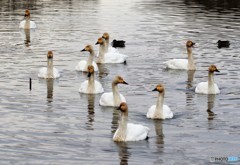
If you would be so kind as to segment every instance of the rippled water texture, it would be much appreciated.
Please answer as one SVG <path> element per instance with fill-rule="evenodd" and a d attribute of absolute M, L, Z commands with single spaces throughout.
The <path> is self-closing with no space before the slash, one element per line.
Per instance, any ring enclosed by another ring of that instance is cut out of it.
<path fill-rule="evenodd" d="M 239 140 L 240 134 L 239 118 L 240 114 L 240 90 L 239 86 L 240 72 L 240 1 L 236 0 L 221 1 L 217 0 L 210 1 L 190 0 L 88 0 L 52 0 L 13 1 L 1 0 L 0 4 L 0 77 L 0 111 L 0 164 L 128 164 L 202 164 L 208 164 L 211 156 L 240 156 Z M 88 58 L 88 54 L 80 51 L 88 44 L 92 44 L 97 52 L 96 40 L 105 32 L 109 32 L 111 39 L 126 39 L 126 47 L 118 50 L 123 54 L 129 55 L 127 64 L 112 64 L 100 65 L 100 73 L 95 76 L 103 85 L 105 91 L 111 91 L 111 81 L 115 75 L 121 75 L 130 85 L 119 85 L 121 93 L 126 97 L 129 107 L 129 122 L 142 124 L 147 126 L 151 129 L 148 141 L 116 143 L 111 140 L 118 123 L 118 112 L 112 108 L 100 107 L 98 102 L 101 95 L 82 95 L 78 93 L 79 84 L 86 79 L 86 75 L 75 71 L 75 67 L 79 60 Z M 146 119 L 145 115 L 149 107 L 156 103 L 157 94 L 151 90 L 160 82 L 166 86 L 165 103 L 169 105 L 176 116 L 170 120 L 160 121 Z M 194 72 L 166 70 L 163 65 L 164 61 L 174 58 L 187 58 L 185 44 L 188 39 L 198 43 L 193 52 L 198 71 Z M 207 67 L 211 64 L 216 64 L 220 72 L 215 75 L 215 80 L 221 89 L 221 94 L 214 96 L 199 95 L 194 93 L 194 89 L 197 83 L 207 80 Z M 51 49 L 54 54 L 54 65 L 61 71 L 62 77 L 55 81 L 38 79 L 37 75 L 39 68 L 46 66 L 46 54 Z M 30 8 L 32 18 L 37 24 L 37 30 L 28 32 L 19 31 L 18 26 L 23 17 L 25 8 Z M 217 48 L 217 40 L 228 40 L 232 43 L 229 48 Z M 32 77 L 32 91 L 29 91 L 29 77 Z M 210 111 L 216 114 L 213 117 Z"/>

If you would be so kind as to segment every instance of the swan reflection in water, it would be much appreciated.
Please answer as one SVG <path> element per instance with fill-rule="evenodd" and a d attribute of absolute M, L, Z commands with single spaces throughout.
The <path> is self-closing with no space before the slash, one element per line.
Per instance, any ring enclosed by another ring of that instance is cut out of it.
<path fill-rule="evenodd" d="M 89 94 L 87 95 L 88 105 L 88 112 L 86 125 L 86 129 L 89 130 L 94 130 L 93 126 L 95 114 L 94 108 L 95 100 L 95 95 L 93 94 Z"/>
<path fill-rule="evenodd" d="M 213 120 L 216 114 L 215 114 L 212 110 L 214 106 L 215 100 L 215 94 L 208 94 L 207 99 L 207 106 L 208 120 Z"/>
<path fill-rule="evenodd" d="M 49 103 L 53 101 L 53 91 L 54 79 L 50 78 L 48 78 L 47 80 L 46 78 L 47 88 L 47 100 Z"/>
<path fill-rule="evenodd" d="M 31 41 L 32 41 L 35 35 L 35 29 L 22 29 L 21 28 L 20 33 L 24 41 L 25 46 L 28 47 L 31 45 Z"/>
<path fill-rule="evenodd" d="M 188 70 L 187 72 L 188 78 L 187 76 L 186 87 L 186 93 L 185 91 L 186 95 L 186 104 L 190 106 L 188 107 L 192 107 L 192 101 L 194 97 L 195 93 L 194 94 L 192 87 L 193 89 L 193 84 L 195 72 L 195 70 Z"/>

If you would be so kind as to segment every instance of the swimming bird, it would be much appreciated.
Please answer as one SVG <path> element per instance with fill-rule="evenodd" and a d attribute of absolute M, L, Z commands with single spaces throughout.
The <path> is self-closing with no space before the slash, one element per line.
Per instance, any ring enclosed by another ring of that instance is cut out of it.
<path fill-rule="evenodd" d="M 220 92 L 220 91 L 217 85 L 214 81 L 214 72 L 219 72 L 219 71 L 215 65 L 210 65 L 209 69 L 208 70 L 208 81 L 206 82 L 201 82 L 198 84 L 197 85 L 195 89 L 195 93 L 204 94 L 219 94 Z"/>
<path fill-rule="evenodd" d="M 35 22 L 30 20 L 30 12 L 27 8 L 27 10 L 25 10 L 25 16 L 24 14 L 25 20 L 21 21 L 19 25 L 19 28 L 24 29 L 35 29 L 37 27 L 35 23 Z"/>
<path fill-rule="evenodd" d="M 148 139 L 148 134 L 150 129 L 148 127 L 138 124 L 128 123 L 128 107 L 126 103 L 122 102 L 118 108 L 116 109 L 119 110 L 120 110 L 121 115 L 120 117 L 119 124 L 118 128 L 114 134 L 113 139 L 113 141 L 117 142 L 126 141 L 136 141 Z"/>
<path fill-rule="evenodd" d="M 117 47 L 121 47 L 121 48 L 125 47 L 125 41 L 123 40 L 116 40 L 114 39 L 111 43 L 112 47 L 116 48 Z"/>
<path fill-rule="evenodd" d="M 159 92 L 158 97 L 157 103 L 156 105 L 152 105 L 149 109 L 146 116 L 148 117 L 146 118 L 157 119 L 168 119 L 173 118 L 173 114 L 170 108 L 169 107 L 169 106 L 163 104 L 164 100 L 164 96 L 165 92 L 164 86 L 160 84 L 158 84 L 154 90 L 153 88 L 153 91 L 157 91 Z"/>
<path fill-rule="evenodd" d="M 41 78 L 59 78 L 60 76 L 60 74 L 58 70 L 54 67 L 53 66 L 53 53 L 52 51 L 48 51 L 47 58 L 47 67 L 44 67 L 39 70 L 38 77 Z"/>
<path fill-rule="evenodd" d="M 103 93 L 101 97 L 100 96 L 100 100 L 99 102 L 101 106 L 106 106 L 117 107 L 119 106 L 121 102 L 126 102 L 126 101 L 125 97 L 121 94 L 119 93 L 118 86 L 116 85 L 121 84 L 127 84 L 125 85 L 129 84 L 123 80 L 125 79 L 121 78 L 123 77 L 117 76 L 113 79 L 112 84 L 112 92 L 109 92 Z"/>
<path fill-rule="evenodd" d="M 100 82 L 96 81 L 94 78 L 94 67 L 93 65 L 89 65 L 87 69 L 88 71 L 88 77 L 89 79 L 84 81 L 81 85 L 79 89 L 80 94 L 81 93 L 92 94 L 103 93 L 104 91 L 104 90 Z"/>
<path fill-rule="evenodd" d="M 114 48 L 111 46 L 109 46 L 109 42 L 110 38 L 109 34 L 105 32 L 102 36 L 103 40 L 104 38 L 106 42 L 106 47 L 107 53 L 119 53 L 119 51 L 115 48 Z"/>
<path fill-rule="evenodd" d="M 222 48 L 223 47 L 228 48 L 230 46 L 230 42 L 228 40 L 224 41 L 218 40 L 217 45 L 218 43 L 218 48 Z"/>
<path fill-rule="evenodd" d="M 95 73 L 97 70 L 98 72 L 98 67 L 96 63 L 96 62 L 93 61 L 95 54 L 93 47 L 91 45 L 87 45 L 86 47 L 85 45 L 85 48 L 81 50 L 81 52 L 86 51 L 88 51 L 90 54 L 87 61 L 85 60 L 83 60 L 79 61 L 78 65 L 74 68 L 78 71 L 88 72 L 88 67 L 89 65 L 93 65 Z"/>
<path fill-rule="evenodd" d="M 126 55 L 121 54 L 116 52 L 108 52 L 108 48 L 107 45 L 106 40 L 102 38 L 98 38 L 98 42 L 97 40 L 96 45 L 99 44 L 99 53 L 97 58 L 96 63 L 125 63 L 128 56 Z"/>
<path fill-rule="evenodd" d="M 193 56 L 192 55 L 192 49 L 195 44 L 195 43 L 191 41 L 187 41 L 186 44 L 187 51 L 188 57 L 188 59 L 173 59 L 165 62 L 163 63 L 167 65 L 167 68 L 173 69 L 188 70 L 196 70 L 196 69 Z"/>

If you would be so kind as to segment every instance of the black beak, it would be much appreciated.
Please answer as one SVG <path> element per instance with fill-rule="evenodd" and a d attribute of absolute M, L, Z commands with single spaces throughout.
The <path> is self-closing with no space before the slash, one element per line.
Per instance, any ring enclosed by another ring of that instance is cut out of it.
<path fill-rule="evenodd" d="M 88 75 L 86 76 L 90 77 L 92 73 L 88 72 Z"/>
<path fill-rule="evenodd" d="M 120 110 L 121 108 L 121 106 L 120 106 L 116 108 L 116 110 Z"/>
<path fill-rule="evenodd" d="M 129 85 L 128 84 L 128 83 L 124 81 L 123 80 L 123 84 Z"/>
<path fill-rule="evenodd" d="M 86 51 L 85 49 L 82 49 L 81 52 Z"/>
<path fill-rule="evenodd" d="M 221 72 L 217 69 L 214 71 L 219 72 Z"/>
<path fill-rule="evenodd" d="M 99 42 L 96 42 L 95 45 L 99 44 Z"/>
<path fill-rule="evenodd" d="M 156 88 L 151 91 L 157 91 L 157 88 Z"/>

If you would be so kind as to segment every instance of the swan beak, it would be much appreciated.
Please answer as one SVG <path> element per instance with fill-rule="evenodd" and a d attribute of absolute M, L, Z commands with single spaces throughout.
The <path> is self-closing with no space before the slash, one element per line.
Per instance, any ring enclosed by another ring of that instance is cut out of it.
<path fill-rule="evenodd" d="M 99 44 L 99 42 L 96 42 L 95 45 Z"/>
<path fill-rule="evenodd" d="M 157 88 L 156 88 L 151 91 L 157 91 Z"/>
<path fill-rule="evenodd" d="M 121 106 L 120 106 L 116 108 L 116 110 L 120 110 L 121 108 Z"/>
<path fill-rule="evenodd" d="M 91 73 L 89 71 L 87 76 L 90 77 L 91 75 Z"/>
<path fill-rule="evenodd" d="M 82 49 L 81 52 L 86 51 L 86 49 Z"/>
<path fill-rule="evenodd" d="M 124 81 L 121 83 L 124 84 L 128 85 L 128 83 Z"/>
<path fill-rule="evenodd" d="M 221 72 L 217 69 L 214 71 L 219 72 Z"/>

